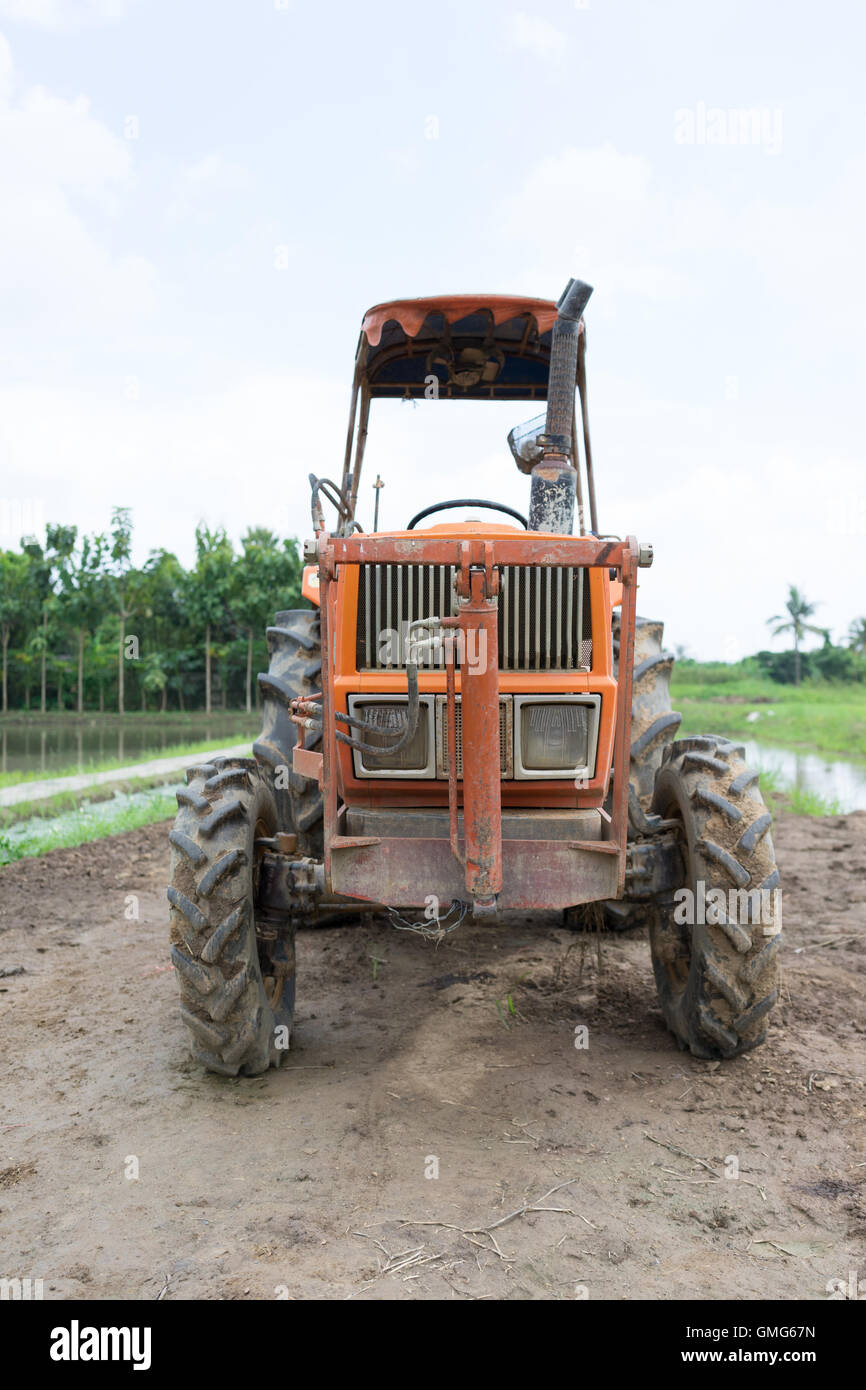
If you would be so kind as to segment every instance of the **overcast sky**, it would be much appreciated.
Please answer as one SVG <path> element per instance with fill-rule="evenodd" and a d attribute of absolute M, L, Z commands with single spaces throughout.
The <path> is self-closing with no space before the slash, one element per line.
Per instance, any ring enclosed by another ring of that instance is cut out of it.
<path fill-rule="evenodd" d="M 863 483 L 864 157 L 863 10 L 854 3 L 545 0 L 541 3 L 306 3 L 290 0 L 0 0 L 0 546 L 52 519 L 104 530 L 114 503 L 133 508 L 138 558 L 163 545 L 190 562 L 196 522 L 224 525 L 235 540 L 253 523 L 302 537 L 310 532 L 307 474 L 339 475 L 357 329 L 365 307 L 385 299 L 445 292 L 515 292 L 556 298 L 571 274 L 596 286 L 587 314 L 591 413 L 602 530 L 653 542 L 657 563 L 644 575 L 638 610 L 667 621 L 667 641 L 699 657 L 732 659 L 772 643 L 764 620 L 783 606 L 788 581 L 802 586 L 837 639 L 865 608 L 866 490 Z M 529 481 L 514 469 L 504 435 L 533 409 L 440 404 L 375 407 L 359 518 L 370 523 L 375 472 L 383 474 L 382 522 L 399 527 L 425 503 L 472 492 L 526 509 Z"/>

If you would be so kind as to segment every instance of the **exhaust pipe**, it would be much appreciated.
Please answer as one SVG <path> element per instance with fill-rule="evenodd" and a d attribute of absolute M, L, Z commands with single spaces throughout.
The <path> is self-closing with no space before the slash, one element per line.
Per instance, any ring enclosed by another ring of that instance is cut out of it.
<path fill-rule="evenodd" d="M 529 518 L 529 530 L 570 535 L 573 530 L 576 483 L 575 465 L 569 460 L 572 452 L 575 386 L 577 370 L 579 325 L 582 314 L 593 291 L 592 287 L 583 282 L 571 279 L 557 304 L 558 316 L 553 329 L 548 384 L 548 397 L 545 433 L 538 438 L 543 457 L 532 467 Z"/>

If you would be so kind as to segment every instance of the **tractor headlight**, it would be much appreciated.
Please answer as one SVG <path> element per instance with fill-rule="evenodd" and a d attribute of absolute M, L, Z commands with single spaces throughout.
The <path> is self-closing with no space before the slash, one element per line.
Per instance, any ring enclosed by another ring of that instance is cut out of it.
<path fill-rule="evenodd" d="M 544 778 L 590 778 L 594 775 L 598 734 L 600 695 L 581 696 L 515 696 L 515 776 L 521 779 Z"/>
<path fill-rule="evenodd" d="M 394 754 L 388 751 L 404 728 L 408 710 L 408 699 L 404 696 L 379 695 L 374 697 L 350 696 L 348 701 L 349 713 L 366 724 L 363 730 L 352 729 L 353 738 L 372 745 L 382 744 L 382 753 L 378 755 L 362 749 L 353 750 L 355 775 L 360 778 L 381 777 L 435 778 L 434 742 L 432 734 L 433 695 L 420 695 L 417 729 L 409 744 Z"/>

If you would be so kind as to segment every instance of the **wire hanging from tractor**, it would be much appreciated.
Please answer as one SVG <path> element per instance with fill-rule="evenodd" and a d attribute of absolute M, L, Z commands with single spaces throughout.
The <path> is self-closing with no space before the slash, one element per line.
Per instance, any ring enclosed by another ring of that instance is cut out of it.
<path fill-rule="evenodd" d="M 454 898 L 445 916 L 412 923 L 393 908 L 386 906 L 386 912 L 392 926 L 399 930 L 410 931 L 438 944 L 462 924 L 470 908 L 470 904 Z M 454 910 L 459 910 L 459 916 L 455 922 L 443 925 Z"/>

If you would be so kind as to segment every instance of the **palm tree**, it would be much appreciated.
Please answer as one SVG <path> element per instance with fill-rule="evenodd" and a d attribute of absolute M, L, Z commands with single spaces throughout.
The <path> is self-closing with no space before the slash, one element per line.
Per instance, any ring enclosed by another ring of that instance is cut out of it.
<path fill-rule="evenodd" d="M 789 585 L 789 594 L 785 606 L 787 617 L 783 615 L 775 615 L 767 620 L 769 625 L 775 624 L 773 636 L 788 632 L 792 632 L 795 658 L 795 684 L 799 686 L 801 679 L 801 667 L 800 644 L 809 632 L 823 637 L 826 643 L 829 639 L 829 631 L 806 621 L 813 616 L 817 605 L 806 600 L 805 596 L 793 585 Z"/>
<path fill-rule="evenodd" d="M 866 617 L 861 617 L 852 621 L 849 627 L 848 636 L 848 645 L 852 650 L 866 653 Z"/>

